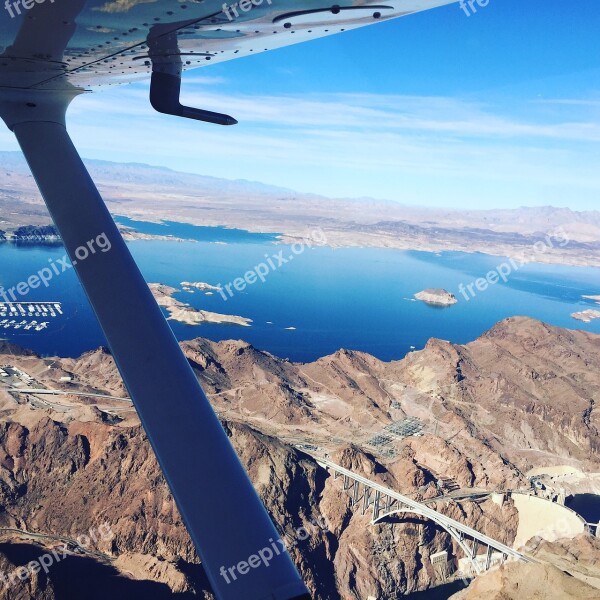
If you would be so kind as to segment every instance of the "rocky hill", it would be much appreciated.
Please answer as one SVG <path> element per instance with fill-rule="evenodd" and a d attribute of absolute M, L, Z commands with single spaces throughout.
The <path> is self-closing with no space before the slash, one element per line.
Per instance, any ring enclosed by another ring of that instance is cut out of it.
<path fill-rule="evenodd" d="M 245 342 L 196 340 L 181 344 L 271 515 L 292 546 L 292 555 L 317 600 L 393 598 L 445 582 L 445 576 L 434 569 L 428 557 L 444 549 L 452 556 L 459 554 L 449 534 L 419 517 L 389 519 L 373 527 L 368 516 L 352 509 L 339 481 L 329 476 L 301 447 L 328 454 L 336 462 L 415 499 L 434 499 L 446 492 L 439 487 L 442 480 L 456 488 L 528 490 L 531 485 L 524 473 L 532 467 L 569 464 L 586 472 L 599 472 L 598 421 L 594 401 L 600 389 L 600 336 L 555 328 L 527 318 L 513 318 L 502 322 L 474 342 L 463 346 L 432 339 L 423 351 L 411 353 L 404 360 L 387 363 L 363 353 L 342 350 L 310 364 L 295 364 L 260 351 Z M 201 566 L 109 353 L 102 348 L 76 359 L 42 358 L 8 345 L 0 348 L 0 365 L 13 365 L 32 376 L 37 385 L 64 389 L 74 395 L 51 398 L 0 390 L 0 566 L 7 574 L 53 547 L 56 536 L 73 540 L 106 522 L 112 536 L 93 541 L 82 555 L 72 556 L 45 572 L 0 590 L 0 598 L 99 598 L 110 589 L 116 598 L 211 597 Z M 432 507 L 510 545 L 515 538 L 519 516 L 511 500 L 499 506 L 490 499 L 478 502 L 433 500 Z M 115 400 L 86 397 L 85 392 L 108 394 Z M 301 542 L 294 533 L 304 526 L 310 536 Z M 597 568 L 588 560 L 590 577 Z M 67 375 L 73 382 L 59 383 Z"/>
<path fill-rule="evenodd" d="M 574 539 L 549 543 L 538 538 L 533 540 L 531 546 L 531 555 L 543 561 L 549 561 L 553 564 L 531 564 L 509 563 L 478 578 L 466 589 L 452 596 L 450 600 L 477 600 L 484 598 L 491 600 L 521 600 L 525 598 L 535 598 L 541 600 L 596 600 L 600 598 L 598 575 L 600 571 L 600 540 L 589 535 L 581 535 Z"/>

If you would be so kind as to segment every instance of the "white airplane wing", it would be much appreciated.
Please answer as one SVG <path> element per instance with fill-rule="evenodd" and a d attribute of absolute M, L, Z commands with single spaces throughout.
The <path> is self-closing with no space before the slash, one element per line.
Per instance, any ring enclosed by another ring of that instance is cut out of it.
<path fill-rule="evenodd" d="M 457 0 L 392 0 L 388 1 L 336 0 L 330 4 L 322 0 L 232 0 L 224 4 L 222 0 L 112 0 L 108 1 L 60 0 L 22 0 L 7 0 L 3 7 L 0 0 L 0 86 L 39 87 L 55 89 L 61 86 L 93 87 L 125 83 L 148 77 L 153 69 L 148 42 L 150 37 L 173 36 L 176 43 L 169 46 L 179 55 L 184 70 L 205 66 L 327 36 L 451 3 Z"/>

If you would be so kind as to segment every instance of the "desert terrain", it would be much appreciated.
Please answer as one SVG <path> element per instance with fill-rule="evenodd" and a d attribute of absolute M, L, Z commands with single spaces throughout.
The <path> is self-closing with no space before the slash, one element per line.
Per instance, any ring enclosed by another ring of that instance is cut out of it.
<path fill-rule="evenodd" d="M 263 233 L 281 233 L 285 242 L 307 239 L 316 230 L 327 245 L 335 247 L 370 247 L 418 250 L 437 252 L 446 251 L 480 252 L 498 256 L 514 256 L 537 262 L 576 265 L 600 266 L 600 211 L 576 212 L 566 208 L 543 207 L 508 210 L 452 210 L 411 206 L 375 199 L 336 199 L 301 193 L 256 182 L 232 180 L 176 172 L 168 169 L 138 164 L 121 164 L 98 161 L 85 161 L 113 215 L 125 216 L 136 220 L 158 222 L 166 220 L 205 226 L 221 226 Z M 3 183 L 0 189 L 0 241 L 20 226 L 48 226 L 51 221 L 28 168 L 20 154 L 0 151 L 0 173 Z M 150 237 L 129 230 L 130 240 Z"/>
<path fill-rule="evenodd" d="M 555 466 L 586 476 L 559 479 L 566 492 L 600 492 L 600 439 L 595 399 L 600 391 L 600 336 L 556 328 L 524 317 L 505 320 L 470 344 L 455 345 L 432 338 L 424 349 L 395 362 L 383 362 L 363 353 L 343 350 L 309 364 L 291 363 L 235 340 L 214 343 L 200 338 L 181 345 L 277 526 L 285 536 L 304 526 L 310 536 L 292 545 L 291 553 L 316 600 L 390 599 L 453 581 L 453 570 L 441 572 L 432 566 L 430 556 L 445 550 L 454 560 L 461 552 L 446 531 L 418 516 L 391 517 L 374 526 L 351 502 L 341 483 L 315 462 L 315 453 L 434 508 L 510 546 L 519 528 L 519 514 L 509 496 L 500 506 L 488 495 L 475 502 L 451 498 L 469 490 L 534 493 L 527 471 Z M 59 544 L 105 524 L 112 534 L 73 552 L 48 572 L 0 589 L 0 597 L 41 599 L 85 597 L 212 597 L 201 566 L 109 352 L 101 347 L 78 358 L 41 357 L 6 342 L 0 349 L 0 364 L 5 372 L 0 391 L 0 534 L 0 570 L 7 574 Z M 572 540 L 530 540 L 526 550 L 544 561 L 533 567 L 512 562 L 475 580 L 460 598 L 478 598 L 492 588 L 497 598 L 513 598 L 524 582 L 540 577 L 553 584 L 539 598 L 600 598 L 600 543 L 587 533 Z M 411 425 L 403 434 L 385 435 L 397 423 Z"/>

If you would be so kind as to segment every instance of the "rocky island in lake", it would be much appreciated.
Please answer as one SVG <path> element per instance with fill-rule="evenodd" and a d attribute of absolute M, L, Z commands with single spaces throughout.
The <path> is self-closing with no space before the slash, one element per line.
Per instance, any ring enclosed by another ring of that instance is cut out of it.
<path fill-rule="evenodd" d="M 203 282 L 192 282 L 182 281 L 181 285 L 185 291 L 191 291 L 191 287 L 205 292 L 221 292 L 221 287 L 213 285 Z"/>
<path fill-rule="evenodd" d="M 589 323 L 596 319 L 600 319 L 600 310 L 596 309 L 587 309 L 582 311 L 573 313 L 570 315 L 575 319 L 581 321 L 585 323 Z M 596 302 L 596 304 L 600 305 L 600 296 L 588 295 L 583 295 L 582 297 L 583 299 L 592 300 Z"/>
<path fill-rule="evenodd" d="M 589 323 L 596 319 L 600 319 L 600 310 L 591 309 L 587 309 L 579 312 L 572 313 L 572 317 L 577 320 L 581 321 L 585 323 Z"/>
<path fill-rule="evenodd" d="M 175 320 L 188 325 L 199 325 L 203 323 L 224 324 L 229 324 L 245 326 L 250 326 L 252 320 L 244 317 L 233 315 L 228 315 L 197 309 L 172 297 L 176 293 L 181 291 L 175 288 L 161 284 L 155 283 L 150 283 L 149 286 L 153 294 L 159 305 L 167 310 L 169 314 L 169 319 Z"/>
<path fill-rule="evenodd" d="M 415 294 L 415 298 L 429 304 L 440 306 L 450 306 L 456 304 L 458 301 L 455 296 L 444 289 L 438 288 L 429 288 L 421 292 Z"/>

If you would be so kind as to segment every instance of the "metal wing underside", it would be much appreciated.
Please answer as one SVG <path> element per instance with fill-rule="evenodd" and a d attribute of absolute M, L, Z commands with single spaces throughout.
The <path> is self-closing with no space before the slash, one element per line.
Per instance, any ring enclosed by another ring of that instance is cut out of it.
<path fill-rule="evenodd" d="M 227 17 L 222 0 L 114 0 L 107 2 L 92 0 L 17 0 L 10 0 L 6 6 L 0 1 L 0 87 L 56 89 L 91 88 L 132 82 L 149 77 L 152 67 L 147 40 L 149 35 L 176 36 L 177 41 L 174 59 L 182 61 L 184 70 L 205 66 L 314 39 L 455 2 L 457 0 L 399 0 L 367 2 L 361 0 L 343 1 L 338 5 L 328 4 L 326 0 L 255 0 L 256 4 L 241 0 Z"/>

